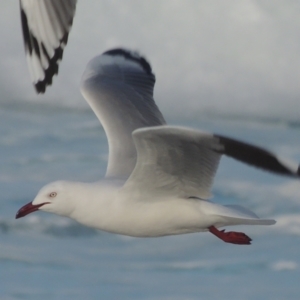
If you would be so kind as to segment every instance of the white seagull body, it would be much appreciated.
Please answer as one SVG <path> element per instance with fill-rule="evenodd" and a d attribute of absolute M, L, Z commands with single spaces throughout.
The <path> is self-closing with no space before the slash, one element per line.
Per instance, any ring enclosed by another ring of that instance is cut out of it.
<path fill-rule="evenodd" d="M 153 99 L 153 91 L 155 78 L 148 62 L 136 53 L 121 49 L 114 49 L 92 59 L 83 74 L 81 91 L 102 124 L 107 135 L 109 147 L 109 159 L 105 178 L 99 182 L 91 183 L 68 182 L 64 181 L 51 183 L 42 188 L 34 200 L 20 209 L 15 217 L 20 218 L 38 209 L 69 217 L 87 226 L 114 233 L 139 237 L 152 237 L 206 231 L 210 231 L 225 242 L 237 244 L 250 244 L 251 239 L 243 233 L 218 231 L 218 227 L 243 224 L 252 225 L 274 225 L 274 220 L 261 219 L 252 212 L 240 206 L 234 205 L 220 205 L 210 201 L 212 184 L 220 159 L 223 154 L 268 171 L 296 177 L 300 177 L 299 164 L 285 160 L 261 148 L 222 136 L 184 127 L 168 126 Z"/>
<path fill-rule="evenodd" d="M 31 77 L 37 93 L 44 93 L 48 85 L 52 85 L 52 77 L 58 73 L 58 66 L 63 54 L 64 48 L 67 43 L 69 32 L 70 32 L 76 7 L 77 0 L 20 0 L 21 22 L 26 56 Z"/>

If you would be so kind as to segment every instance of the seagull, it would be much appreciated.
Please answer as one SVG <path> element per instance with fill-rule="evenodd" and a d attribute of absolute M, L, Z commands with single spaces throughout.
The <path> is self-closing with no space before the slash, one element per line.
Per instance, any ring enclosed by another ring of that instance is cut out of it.
<path fill-rule="evenodd" d="M 23 206 L 16 214 L 17 219 L 39 210 L 71 218 L 84 225 L 112 233 L 136 237 L 155 237 L 200 232 L 210 232 L 225 242 L 235 244 L 251 244 L 251 238 L 241 232 L 228 232 L 218 228 L 231 225 L 273 225 L 274 220 L 260 218 L 253 212 L 241 206 L 235 205 L 221 205 L 211 201 L 211 189 L 221 156 L 225 155 L 264 170 L 293 177 L 300 177 L 299 164 L 290 160 L 281 158 L 262 148 L 224 136 L 190 128 L 167 125 L 163 116 L 153 100 L 155 77 L 148 61 L 137 52 L 119 48 L 110 50 L 92 59 L 88 64 L 84 72 L 81 83 L 81 92 L 102 124 L 108 140 L 109 154 L 106 176 L 101 180 L 91 183 L 60 181 L 48 184 L 41 189 L 33 201 Z"/>
<path fill-rule="evenodd" d="M 44 93 L 48 85 L 52 85 L 52 77 L 58 73 L 58 65 L 63 56 L 63 52 L 68 40 L 68 36 L 71 29 L 76 7 L 77 0 L 20 0 L 20 5 L 21 21 L 25 51 L 31 78 L 37 93 Z"/>

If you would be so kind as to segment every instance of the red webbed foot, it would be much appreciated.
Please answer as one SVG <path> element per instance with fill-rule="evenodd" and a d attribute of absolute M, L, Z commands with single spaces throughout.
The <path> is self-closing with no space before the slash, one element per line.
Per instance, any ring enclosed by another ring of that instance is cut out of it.
<path fill-rule="evenodd" d="M 241 232 L 225 232 L 225 230 L 223 230 L 219 231 L 216 227 L 212 226 L 208 228 L 210 232 L 225 242 L 228 243 L 243 245 L 250 245 L 252 240 L 252 239 L 245 234 Z"/>

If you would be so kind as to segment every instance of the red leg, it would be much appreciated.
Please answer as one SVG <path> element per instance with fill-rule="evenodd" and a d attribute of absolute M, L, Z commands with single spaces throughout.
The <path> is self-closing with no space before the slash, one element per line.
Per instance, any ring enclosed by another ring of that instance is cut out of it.
<path fill-rule="evenodd" d="M 230 243 L 244 245 L 250 245 L 252 240 L 252 239 L 245 234 L 241 232 L 225 232 L 225 230 L 223 230 L 219 231 L 216 227 L 212 226 L 208 228 L 210 232 L 225 242 Z"/>

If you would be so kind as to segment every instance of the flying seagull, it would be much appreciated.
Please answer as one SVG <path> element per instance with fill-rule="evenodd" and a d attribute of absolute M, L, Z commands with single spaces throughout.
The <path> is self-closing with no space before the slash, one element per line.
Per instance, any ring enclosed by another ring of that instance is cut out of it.
<path fill-rule="evenodd" d="M 77 0 L 20 0 L 20 5 L 21 21 L 25 50 L 26 56 L 31 77 L 37 93 L 44 93 L 48 85 L 52 85 L 52 77 L 58 73 L 59 63 L 62 58 L 64 49 L 67 43 L 75 12 Z"/>
<path fill-rule="evenodd" d="M 275 220 L 261 219 L 251 211 L 238 205 L 221 205 L 210 201 L 212 184 L 221 156 L 225 155 L 259 168 L 279 174 L 300 177 L 300 171 L 298 163 L 280 158 L 266 150 L 231 138 L 190 128 L 167 125 L 153 98 L 153 92 L 155 77 L 147 60 L 135 52 L 122 49 L 112 49 L 91 60 L 88 64 L 82 78 L 81 91 L 102 124 L 107 136 L 109 147 L 109 158 L 105 178 L 98 182 L 90 183 L 59 181 L 44 186 L 33 201 L 22 207 L 16 214 L 16 218 L 21 218 L 35 211 L 40 210 L 72 218 L 82 224 L 108 232 L 137 237 L 155 237 L 205 231 L 209 231 L 225 242 L 236 244 L 251 244 L 251 238 L 240 232 L 227 232 L 218 229 L 223 226 L 244 224 L 253 225 L 273 225 Z"/>

